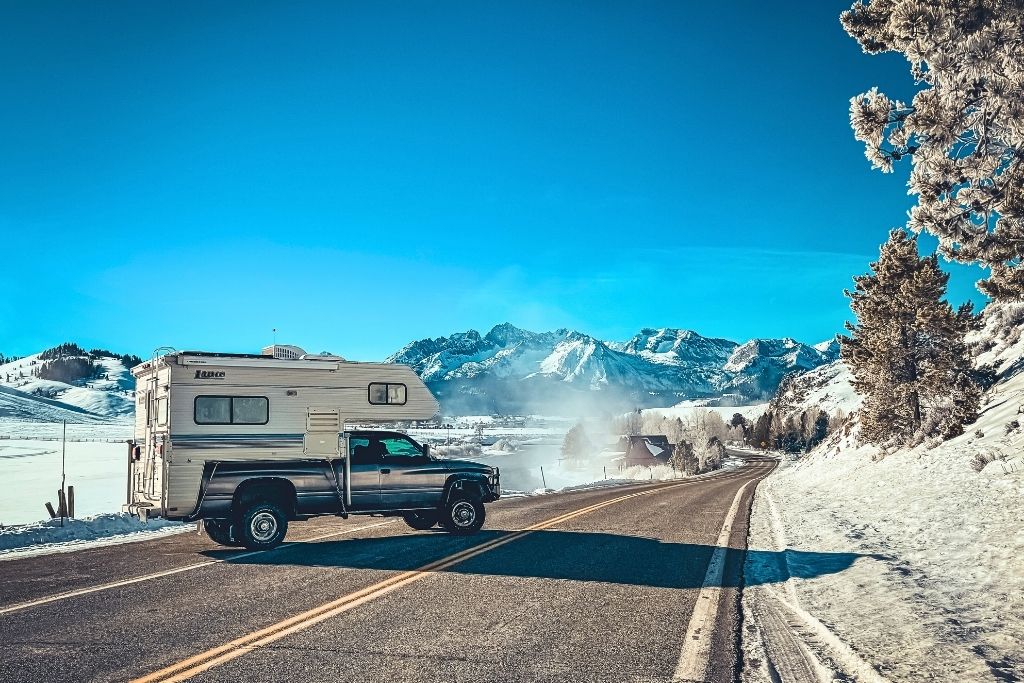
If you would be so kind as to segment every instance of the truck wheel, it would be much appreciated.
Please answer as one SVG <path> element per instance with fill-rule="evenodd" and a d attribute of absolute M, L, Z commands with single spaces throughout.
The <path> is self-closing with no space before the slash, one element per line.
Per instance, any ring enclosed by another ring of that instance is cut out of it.
<path fill-rule="evenodd" d="M 407 525 L 416 530 L 429 530 L 438 523 L 439 517 L 436 513 L 424 512 L 411 512 L 402 516 Z"/>
<path fill-rule="evenodd" d="M 207 519 L 203 521 L 203 526 L 209 538 L 220 545 L 231 547 L 239 547 L 241 543 L 231 538 L 230 531 L 230 522 L 223 520 L 217 520 Z"/>
<path fill-rule="evenodd" d="M 458 497 L 449 501 L 445 507 L 442 519 L 442 524 L 448 532 L 458 535 L 472 535 L 482 528 L 485 518 L 485 509 L 483 503 L 478 499 L 473 499 L 465 497 Z"/>
<path fill-rule="evenodd" d="M 271 550 L 282 542 L 287 532 L 287 517 L 276 504 L 268 502 L 256 502 L 247 508 L 241 516 L 237 529 L 237 534 L 242 545 L 251 550 Z"/>

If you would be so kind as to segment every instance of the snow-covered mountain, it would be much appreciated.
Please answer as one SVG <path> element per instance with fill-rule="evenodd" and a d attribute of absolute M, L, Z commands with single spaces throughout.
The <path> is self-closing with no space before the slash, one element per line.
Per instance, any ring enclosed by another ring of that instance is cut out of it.
<path fill-rule="evenodd" d="M 99 350 L 88 352 L 71 343 L 42 352 L 0 364 L 0 417 L 27 421 L 85 423 L 107 421 L 132 415 L 134 411 L 134 394 L 135 382 L 127 367 L 136 359 Z"/>
<path fill-rule="evenodd" d="M 795 371 L 804 372 L 811 370 L 838 357 L 838 346 L 833 350 L 831 344 L 819 344 L 821 349 L 803 344 L 790 338 L 777 339 L 754 339 L 735 348 L 722 368 L 732 376 L 725 386 L 726 391 L 750 397 L 771 396 L 785 375 Z"/>
<path fill-rule="evenodd" d="M 574 330 L 534 333 L 504 322 L 483 335 L 474 330 L 410 343 L 386 360 L 411 365 L 439 397 L 446 412 L 467 413 L 562 411 L 581 402 L 613 409 L 671 405 L 683 399 L 712 397 L 731 392 L 753 401 L 770 396 L 786 372 L 807 370 L 832 360 L 830 349 L 819 350 L 792 340 L 755 340 L 742 345 L 730 340 L 705 337 L 693 331 L 670 328 L 645 328 L 625 342 L 607 342 Z"/>

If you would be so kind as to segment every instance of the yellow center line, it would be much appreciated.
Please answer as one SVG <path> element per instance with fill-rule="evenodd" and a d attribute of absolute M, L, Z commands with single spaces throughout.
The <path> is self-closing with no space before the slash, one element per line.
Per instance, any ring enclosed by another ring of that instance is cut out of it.
<path fill-rule="evenodd" d="M 656 486 L 601 502 L 566 513 L 448 556 L 415 569 L 406 571 L 312 609 L 180 661 L 150 674 L 135 679 L 130 683 L 174 683 L 186 680 L 202 672 L 283 638 L 347 611 L 469 559 L 524 537 L 530 534 L 627 500 L 695 483 L 691 480 L 677 483 Z"/>

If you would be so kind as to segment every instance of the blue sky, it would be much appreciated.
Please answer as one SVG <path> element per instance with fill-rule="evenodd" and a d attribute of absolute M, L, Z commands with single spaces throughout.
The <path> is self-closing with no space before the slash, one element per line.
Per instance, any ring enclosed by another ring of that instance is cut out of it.
<path fill-rule="evenodd" d="M 876 84 L 890 94 L 911 97 L 914 86 L 902 57 L 863 55 L 837 22 L 848 2 L 785 3 L 413 2 L 204 3 L 206 2 L 6 3 L 0 11 L 7 33 L 0 49 L 5 98 L 0 117 L 4 178 L 0 185 L 0 352 L 24 354 L 67 340 L 146 355 L 157 346 L 248 352 L 277 339 L 361 359 L 380 359 L 410 340 L 509 321 L 531 329 L 577 328 L 607 339 L 626 339 L 642 326 L 682 327 L 738 340 L 785 335 L 813 343 L 838 332 L 850 312 L 842 291 L 875 255 L 889 228 L 905 221 L 907 166 L 888 176 L 871 170 L 848 125 L 848 99 Z M 955 269 L 950 299 L 981 301 L 968 269 Z"/>

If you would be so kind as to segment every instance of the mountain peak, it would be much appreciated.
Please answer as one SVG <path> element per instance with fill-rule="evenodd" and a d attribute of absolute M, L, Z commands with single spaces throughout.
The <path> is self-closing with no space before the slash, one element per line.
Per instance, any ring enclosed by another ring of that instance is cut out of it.
<path fill-rule="evenodd" d="M 532 332 L 520 328 L 508 322 L 504 322 L 493 326 L 484 338 L 500 346 L 504 347 L 534 336 Z"/>

